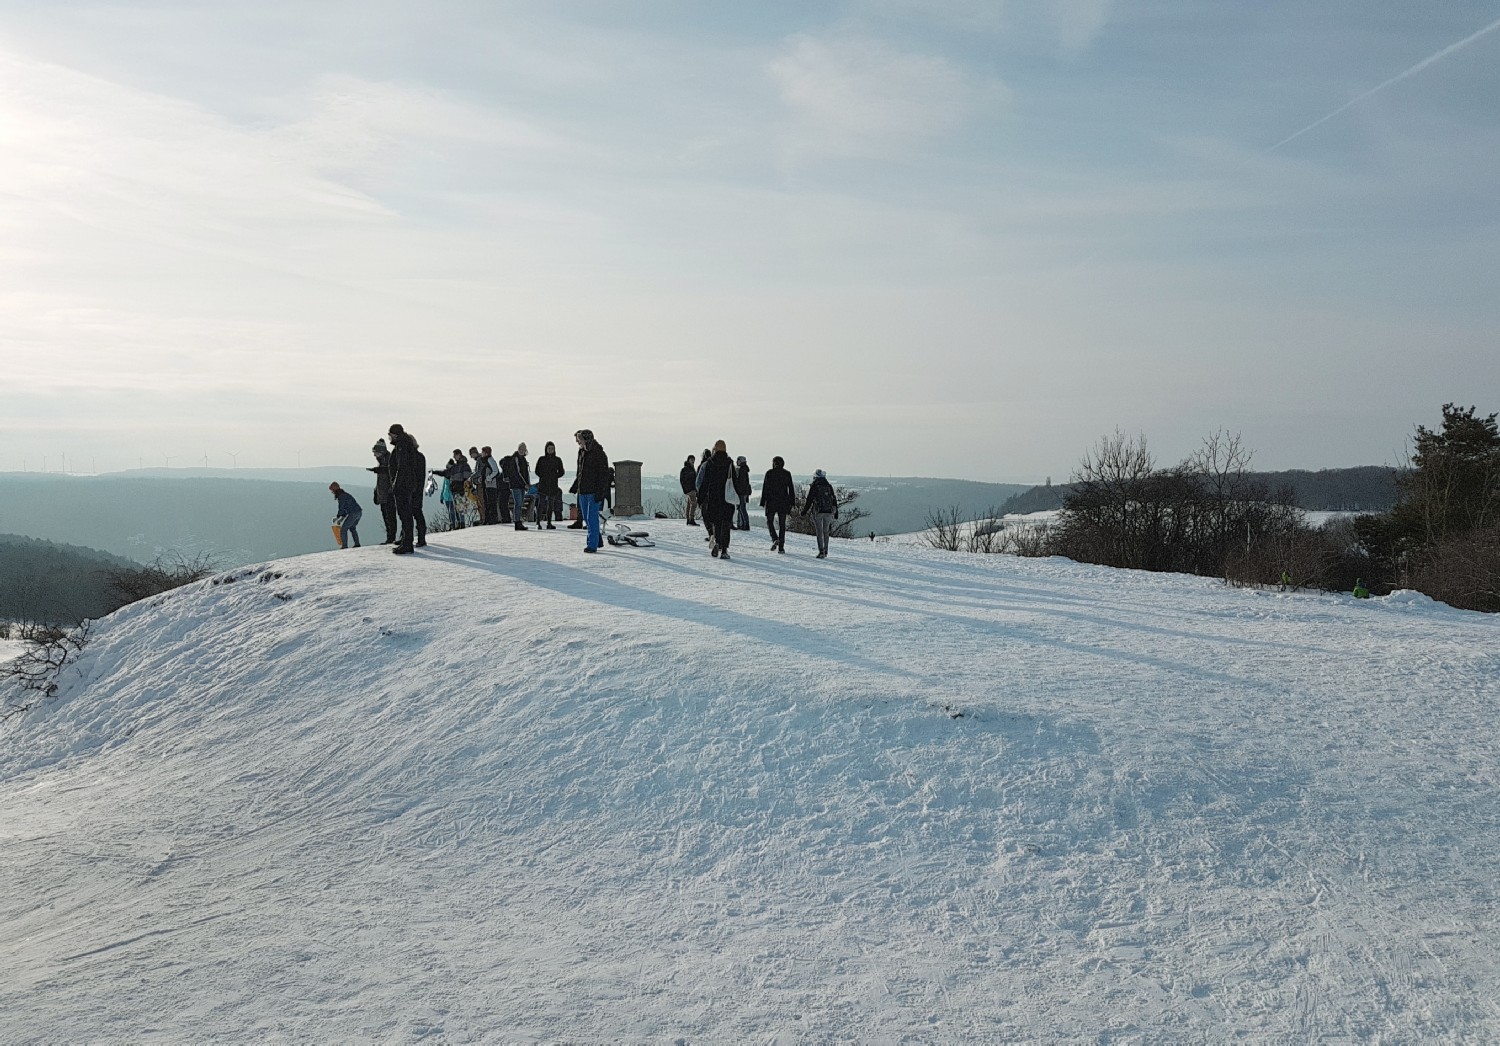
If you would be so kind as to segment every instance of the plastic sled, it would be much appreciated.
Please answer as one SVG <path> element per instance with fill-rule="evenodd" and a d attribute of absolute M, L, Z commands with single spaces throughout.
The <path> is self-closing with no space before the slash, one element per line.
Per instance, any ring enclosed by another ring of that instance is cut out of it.
<path fill-rule="evenodd" d="M 636 547 L 654 547 L 655 543 L 649 539 L 649 533 L 641 530 L 636 530 L 625 524 L 615 524 L 614 532 L 606 535 L 606 539 L 610 544 L 615 546 L 628 545 Z"/>

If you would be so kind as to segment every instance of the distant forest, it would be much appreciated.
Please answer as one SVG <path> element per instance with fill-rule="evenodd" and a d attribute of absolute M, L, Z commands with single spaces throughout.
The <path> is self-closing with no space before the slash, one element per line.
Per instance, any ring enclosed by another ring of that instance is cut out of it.
<path fill-rule="evenodd" d="M 114 611 L 122 602 L 120 595 L 112 590 L 106 576 L 111 571 L 142 568 L 139 563 L 92 549 L 14 535 L 0 534 L 0 621 L 11 621 L 56 624 L 75 624 L 86 618 L 97 618 Z"/>
<path fill-rule="evenodd" d="M 1290 489 L 1297 507 L 1307 511 L 1339 511 L 1376 513 L 1389 511 L 1398 501 L 1397 479 L 1401 470 L 1386 466 L 1363 466 L 1359 467 L 1312 471 L 1300 470 L 1246 473 L 1247 480 L 1265 484 L 1270 490 Z M 1021 514 L 1062 509 L 1064 499 L 1073 488 L 1070 483 L 1034 487 L 1009 499 L 1002 508 L 1005 514 Z"/>

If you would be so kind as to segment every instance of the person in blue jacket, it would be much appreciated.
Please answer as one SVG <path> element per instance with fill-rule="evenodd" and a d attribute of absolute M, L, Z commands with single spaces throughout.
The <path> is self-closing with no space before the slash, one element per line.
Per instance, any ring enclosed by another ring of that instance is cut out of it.
<path fill-rule="evenodd" d="M 336 500 L 337 508 L 334 524 L 341 526 L 341 548 L 349 549 L 351 537 L 355 548 L 361 547 L 356 528 L 362 516 L 362 509 L 353 495 L 343 490 L 337 482 L 332 482 L 328 488 Z"/>

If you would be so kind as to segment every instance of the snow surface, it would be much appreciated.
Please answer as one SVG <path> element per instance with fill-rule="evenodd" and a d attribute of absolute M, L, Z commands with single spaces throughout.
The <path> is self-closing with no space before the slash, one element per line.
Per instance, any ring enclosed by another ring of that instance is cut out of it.
<path fill-rule="evenodd" d="M 26 650 L 27 645 L 24 641 L 12 639 L 0 639 L 0 663 L 4 663 L 20 656 Z"/>
<path fill-rule="evenodd" d="M 731 563 L 709 558 L 699 529 L 653 520 L 658 547 L 582 554 L 579 531 L 463 530 L 408 558 L 375 546 L 240 569 L 129 607 L 103 621 L 54 703 L 3 728 L 0 744 L 0 1040 L 589 1041 L 1131 1041 L 1500 1039 L 1500 619 L 1455 611 L 1408 592 L 1377 600 L 1231 589 L 1204 579 L 850 541 L 819 562 L 807 537 L 775 556 L 760 532 L 736 536 Z"/>

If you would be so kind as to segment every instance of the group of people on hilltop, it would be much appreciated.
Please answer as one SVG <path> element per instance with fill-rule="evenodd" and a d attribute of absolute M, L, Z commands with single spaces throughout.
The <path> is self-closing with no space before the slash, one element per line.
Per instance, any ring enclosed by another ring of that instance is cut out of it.
<path fill-rule="evenodd" d="M 457 530 L 465 525 L 466 514 L 461 507 L 466 496 L 475 506 L 478 525 L 512 524 L 516 530 L 528 530 L 523 517 L 525 498 L 532 485 L 532 473 L 527 445 L 522 441 L 512 453 L 496 459 L 490 446 L 469 448 L 467 458 L 461 449 L 455 448 L 450 459 L 442 469 L 430 470 L 430 474 L 442 480 L 440 499 L 447 508 L 450 526 Z M 562 519 L 562 495 L 558 481 L 567 472 L 552 442 L 548 441 L 535 467 L 536 487 L 535 521 L 538 529 L 555 529 L 554 522 Z"/>
<path fill-rule="evenodd" d="M 695 516 L 701 515 L 712 557 L 728 560 L 731 530 L 750 530 L 748 503 L 753 491 L 748 463 L 743 455 L 731 461 L 724 440 L 717 441 L 711 449 L 704 449 L 701 461 L 689 454 L 678 476 L 686 504 L 686 525 L 697 526 Z M 784 554 L 787 518 L 796 507 L 796 487 L 782 457 L 776 455 L 762 482 L 759 503 L 764 509 L 773 550 Z M 817 469 L 799 514 L 812 516 L 818 549 L 817 558 L 827 558 L 834 519 L 838 516 L 837 496 L 823 469 Z"/>
<path fill-rule="evenodd" d="M 377 440 L 372 449 L 377 464 L 369 469 L 376 476 L 375 499 L 383 513 L 387 544 L 394 544 L 394 554 L 409 554 L 426 545 L 427 524 L 421 506 L 428 477 L 441 481 L 442 500 L 448 509 L 450 525 L 457 528 L 465 524 L 460 499 L 467 498 L 475 505 L 480 525 L 511 524 L 517 530 L 529 530 L 524 521 L 524 500 L 531 488 L 533 472 L 525 442 L 497 461 L 490 446 L 471 447 L 467 455 L 457 447 L 443 468 L 430 470 L 416 440 L 399 424 L 391 425 L 386 437 Z M 571 527 L 589 531 L 586 551 L 595 552 L 601 543 L 598 508 L 609 500 L 612 480 L 607 456 L 588 429 L 574 433 L 578 448 L 576 478 L 569 492 L 578 495 L 579 518 Z M 568 471 L 549 440 L 535 466 L 536 529 L 555 529 L 563 514 L 561 480 Z M 338 501 L 346 530 L 352 532 L 344 499 L 352 503 L 357 523 L 359 507 L 353 498 L 334 484 L 329 487 Z"/>
<path fill-rule="evenodd" d="M 525 531 L 523 505 L 533 477 L 525 442 L 497 461 L 490 446 L 455 449 L 443 468 L 430 470 L 416 440 L 399 424 L 391 424 L 387 436 L 374 443 L 375 498 L 385 521 L 386 540 L 396 554 L 409 554 L 426 545 L 427 526 L 421 503 L 428 477 L 440 479 L 451 526 L 461 527 L 465 516 L 457 506 L 460 496 L 473 499 L 481 525 L 508 524 Z M 750 530 L 748 503 L 753 491 L 746 457 L 730 458 L 723 439 L 704 451 L 701 462 L 689 454 L 679 476 L 686 503 L 686 525 L 697 526 L 700 513 L 712 557 L 728 561 L 731 530 Z M 577 495 L 578 518 L 570 527 L 587 531 L 585 552 L 596 553 L 602 543 L 599 514 L 610 498 L 613 477 L 607 454 L 590 429 L 581 429 L 573 435 L 578 449 L 573 483 L 568 492 Z M 775 456 L 761 483 L 759 505 L 764 508 L 773 550 L 784 554 L 788 515 L 797 508 L 796 487 L 782 457 Z M 535 467 L 537 529 L 555 529 L 562 516 L 561 479 L 568 473 L 550 440 Z M 836 494 L 823 469 L 817 469 L 799 513 L 812 518 L 818 548 L 817 558 L 826 558 L 838 504 Z M 357 524 L 362 511 L 354 498 L 334 483 L 329 488 L 337 501 L 345 548 L 351 538 L 358 548 Z"/>

